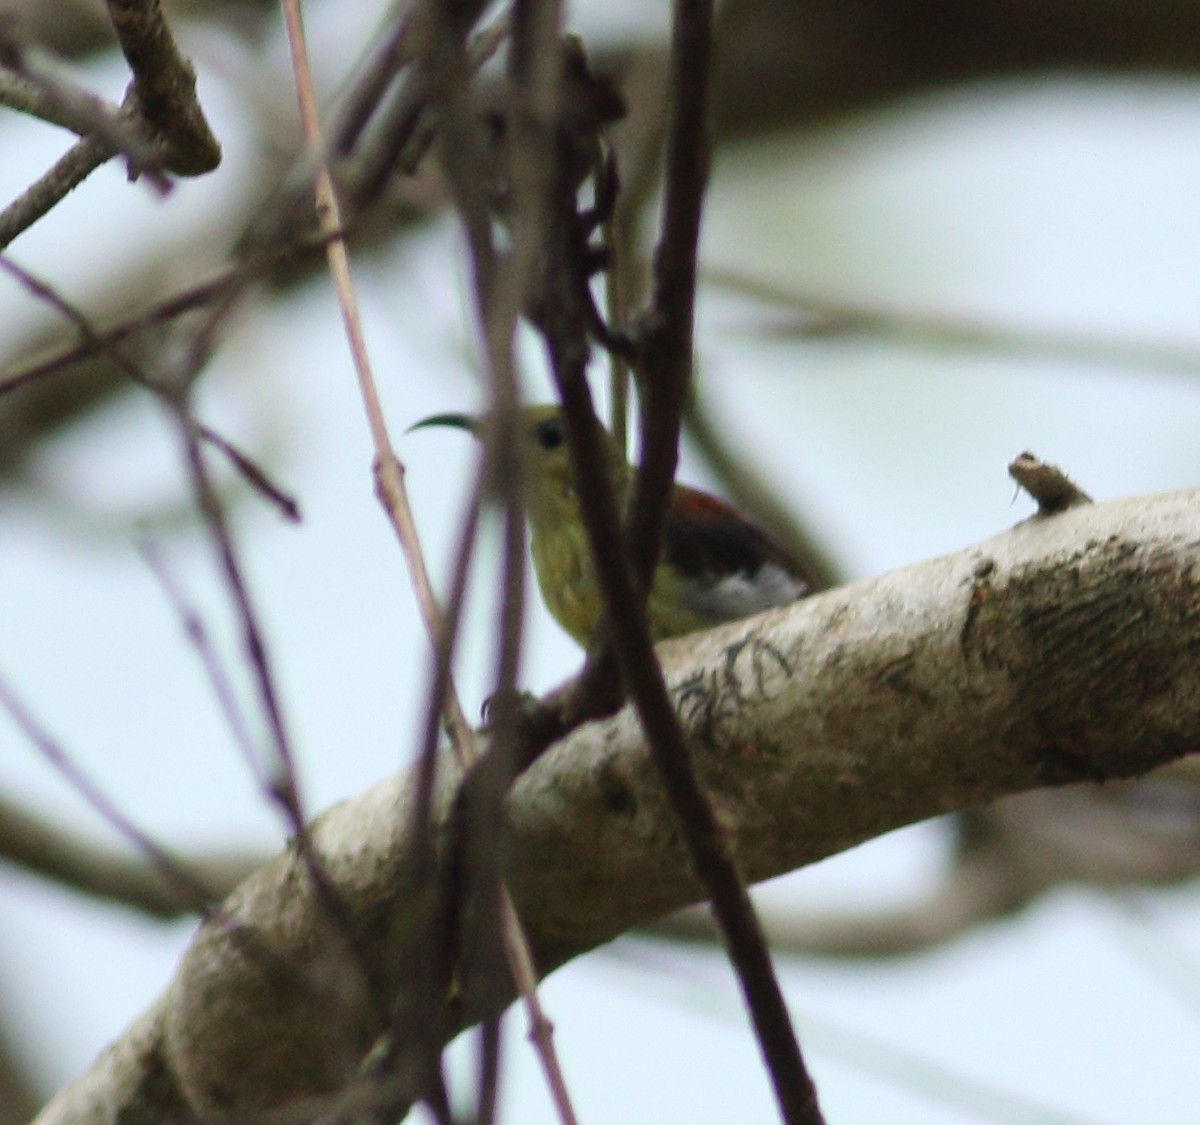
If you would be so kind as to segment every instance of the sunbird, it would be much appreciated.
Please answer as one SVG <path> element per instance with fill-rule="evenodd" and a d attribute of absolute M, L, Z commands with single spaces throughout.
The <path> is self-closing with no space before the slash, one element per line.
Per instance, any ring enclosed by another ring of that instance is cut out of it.
<path fill-rule="evenodd" d="M 703 630 L 797 600 L 811 590 L 799 564 L 758 526 L 724 500 L 685 485 L 675 484 L 664 523 L 662 552 L 654 574 L 646 611 L 653 641 Z M 588 647 L 603 608 L 576 492 L 561 409 L 554 405 L 533 405 L 522 409 L 517 437 L 522 458 L 526 509 L 535 571 L 544 601 L 555 619 L 578 644 Z M 619 507 L 624 511 L 633 489 L 633 471 L 612 436 L 605 431 L 610 471 Z M 449 426 L 480 435 L 485 417 L 447 412 L 427 418 L 410 427 Z"/>

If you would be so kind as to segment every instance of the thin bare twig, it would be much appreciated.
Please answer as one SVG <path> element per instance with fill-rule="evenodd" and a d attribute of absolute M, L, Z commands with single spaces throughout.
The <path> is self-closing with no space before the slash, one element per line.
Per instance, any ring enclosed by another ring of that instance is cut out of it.
<path fill-rule="evenodd" d="M 325 250 L 343 318 L 375 450 L 376 490 L 395 530 L 411 574 L 426 627 L 437 654 L 447 643 L 443 619 L 425 566 L 403 480 L 403 470 L 393 450 L 377 392 L 358 312 L 345 241 L 335 235 L 341 226 L 337 196 L 323 159 L 314 175 L 318 215 L 323 232 L 331 236 Z M 309 145 L 319 153 L 322 147 L 321 127 L 313 90 L 298 0 L 282 0 L 295 73 L 302 120 Z M 536 998 L 536 978 L 529 949 L 510 898 L 504 893 L 501 903 L 502 921 L 501 930 L 515 980 L 536 1021 L 545 1022 Z M 456 753 L 464 764 L 478 758 L 473 732 L 467 723 L 453 685 L 448 682 L 444 702 L 445 722 Z M 557 1069 L 557 1064 L 549 1063 L 544 1046 L 541 1052 L 544 1067 Z"/>
<path fill-rule="evenodd" d="M 364 152 L 353 189 L 352 204 L 356 211 L 370 207 L 381 194 L 393 175 L 413 172 L 433 142 L 437 129 L 429 112 L 431 82 L 428 68 L 422 65 L 421 53 L 415 46 L 409 51 L 397 47 L 390 58 L 385 53 L 383 61 L 396 68 L 415 54 L 418 61 L 408 70 L 406 80 L 380 109 L 378 103 L 384 94 L 381 90 L 374 109 L 377 122 L 373 129 L 375 143 Z M 467 49 L 466 67 L 473 74 L 495 55 L 510 33 L 509 12 L 503 9 L 492 22 L 474 35 Z M 335 132 L 335 151 L 344 156 L 365 127 L 366 96 L 351 102 L 343 125 Z M 368 71 L 364 79 L 369 94 L 371 83 L 381 84 L 381 77 Z"/>
<path fill-rule="evenodd" d="M 178 388 L 171 388 L 161 381 L 150 377 L 122 348 L 121 343 L 124 333 L 117 331 L 101 332 L 83 312 L 56 289 L 0 253 L 0 267 L 34 295 L 52 306 L 74 325 L 89 351 L 105 354 L 136 384 L 157 396 L 173 409 L 179 409 Z M 227 457 L 246 482 L 291 522 L 299 522 L 300 512 L 298 502 L 273 482 L 262 468 L 229 441 L 198 420 L 189 419 L 199 437 Z M 0 385 L 0 394 L 50 372 L 44 364 L 14 376 Z M 227 291 L 221 295 L 228 301 Z"/>
<path fill-rule="evenodd" d="M 281 810 L 314 886 L 355 963 L 361 968 L 363 981 L 362 997 L 369 999 L 380 995 L 369 960 L 359 955 L 359 944 L 344 900 L 327 876 L 312 846 L 300 797 L 296 770 L 264 638 L 235 549 L 225 514 L 204 462 L 201 446 L 207 431 L 187 411 L 187 391 L 208 353 L 207 335 L 201 331 L 171 379 L 150 377 L 115 344 L 103 348 L 137 383 L 155 391 L 170 408 L 178 426 L 195 497 L 211 537 L 241 628 L 246 651 L 267 723 L 275 758 L 273 773 L 252 767 L 266 794 Z M 97 334 L 87 317 L 52 288 L 0 255 L 0 266 L 61 312 L 88 338 L 97 341 Z M 223 297 L 206 325 L 210 332 L 237 295 Z M 224 441 L 219 446 L 224 453 L 230 447 Z"/>
<path fill-rule="evenodd" d="M 4 249 L 18 236 L 37 222 L 113 154 L 105 143 L 94 137 L 87 137 L 77 142 L 46 172 L 0 213 L 0 250 Z"/>
<path fill-rule="evenodd" d="M 220 161 L 220 146 L 209 129 L 195 95 L 195 74 L 187 60 L 180 54 L 162 16 L 159 0 L 108 0 L 109 11 L 135 82 L 121 109 L 115 115 L 109 107 L 67 85 L 40 67 L 25 76 L 40 82 L 44 101 L 58 102 L 57 115 L 69 117 L 74 125 L 91 124 L 87 134 L 0 214 L 0 250 L 44 216 L 74 188 L 115 153 L 125 151 L 130 157 L 132 174 L 160 165 L 177 174 L 193 176 L 211 171 Z M 139 137 L 136 121 L 144 121 L 161 143 L 161 156 L 156 158 Z M 10 61 L 23 58 L 9 38 L 5 51 Z M 127 125 L 120 120 L 128 114 L 131 124 Z"/>
<path fill-rule="evenodd" d="M 172 891 L 196 913 L 207 915 L 219 898 L 179 860 L 134 824 L 83 771 L 61 745 L 34 716 L 32 711 L 19 697 L 4 678 L 0 676 L 0 705 L 39 753 L 85 800 L 97 812 L 149 860 Z"/>
<path fill-rule="evenodd" d="M 380 1017 L 386 1006 L 378 968 L 363 951 L 363 940 L 353 920 L 349 903 L 325 869 L 313 843 L 300 792 L 298 774 L 265 639 L 221 503 L 206 466 L 197 430 L 181 402 L 175 414 L 183 447 L 184 458 L 194 494 L 217 555 L 218 564 L 230 594 L 261 708 L 266 719 L 274 761 L 272 771 L 264 775 L 263 792 L 280 810 L 315 893 L 331 924 L 327 935 L 339 944 L 347 964 L 357 969 L 357 976 L 344 976 L 341 981 L 344 991 L 356 986 L 349 1003 Z"/>
<path fill-rule="evenodd" d="M 677 461 L 680 426 L 692 372 L 696 275 L 696 250 L 709 165 L 708 110 L 712 7 L 710 0 L 676 0 L 673 11 L 671 57 L 668 96 L 669 111 L 664 172 L 664 196 L 661 232 L 654 257 L 651 309 L 643 336 L 640 361 L 641 458 L 629 520 L 633 564 L 640 583 L 648 590 L 660 554 L 663 520 L 669 504 Z"/>
<path fill-rule="evenodd" d="M 269 782 L 247 720 L 238 701 L 233 685 L 222 664 L 201 617 L 189 602 L 153 541 L 146 539 L 139 542 L 139 550 L 148 567 L 157 579 L 199 659 L 227 726 L 249 769 L 258 784 L 265 788 Z"/>
<path fill-rule="evenodd" d="M 555 0 L 515 0 L 511 18 L 512 41 L 508 66 L 512 104 L 505 121 L 504 182 L 507 189 L 505 215 L 513 245 L 506 255 L 495 255 L 489 231 L 486 185 L 470 185 L 468 162 L 450 159 L 445 148 L 443 160 L 472 247 L 478 315 L 483 329 L 491 398 L 485 460 L 486 486 L 503 499 L 504 543 L 497 679 L 492 718 L 492 755 L 507 767 L 495 772 L 490 793 L 474 790 L 475 801 L 466 828 L 471 849 L 468 869 L 486 897 L 499 894 L 501 932 L 516 926 L 516 909 L 503 879 L 500 856 L 491 839 L 504 836 L 504 799 L 514 779 L 521 735 L 520 714 L 516 702 L 526 575 L 522 466 L 516 441 L 519 402 L 514 345 L 518 319 L 526 307 L 541 258 L 555 181 L 554 160 L 545 158 L 558 146 L 563 110 L 561 5 Z M 525 998 L 530 1036 L 539 1055 L 555 1108 L 563 1125 L 573 1125 L 577 1118 L 553 1041 L 553 1030 L 534 987 L 538 975 L 523 934 L 520 941 L 504 938 L 512 970 Z M 478 1114 L 484 1125 L 494 1120 L 500 1029 L 497 1018 L 494 1028 L 485 1025 Z M 446 87 L 445 78 L 472 68 L 471 52 L 464 52 L 448 73 L 440 70 L 442 101 L 449 112 L 449 125 L 466 140 L 472 123 L 463 117 L 466 88 Z M 446 41 L 443 55 L 463 50 L 448 21 L 439 21 L 438 30 Z M 477 925 L 478 940 L 467 950 L 470 960 L 479 961 L 492 937 Z"/>
<path fill-rule="evenodd" d="M 433 811 L 436 778 L 439 767 L 439 735 L 448 719 L 447 703 L 459 703 L 452 668 L 461 617 L 477 541 L 486 470 L 482 465 L 471 491 L 454 555 L 455 562 L 445 609 L 440 615 L 438 634 L 433 638 L 434 658 L 412 802 L 414 904 L 430 913 L 430 923 L 417 931 L 409 953 L 413 979 L 411 1025 L 424 1031 L 441 1017 L 454 961 L 457 929 L 450 921 L 454 893 L 447 889 L 454 880 L 440 870 L 434 846 Z M 422 1034 L 416 1043 L 425 1071 L 437 1073 L 441 1052 Z M 457 766 L 468 771 L 476 753 L 475 740 L 459 745 L 451 734 L 451 744 Z M 499 1027 L 491 1020 L 485 1022 L 483 1037 L 485 1048 L 499 1041 Z M 436 974 L 428 970 L 436 964 L 442 971 Z"/>
<path fill-rule="evenodd" d="M 823 1121 L 755 911 L 709 798 L 698 781 L 690 751 L 649 640 L 643 602 L 659 560 L 663 522 L 671 496 L 681 421 L 692 370 L 696 253 L 709 158 L 707 119 L 712 37 L 712 0 L 676 0 L 673 13 L 668 128 L 662 232 L 655 255 L 653 304 L 641 341 L 642 461 L 637 476 L 628 539 L 634 575 L 602 558 L 605 548 L 598 527 L 589 528 L 617 658 L 698 876 L 709 894 L 750 1013 L 784 1119 L 793 1125 Z M 623 612 L 631 597 L 640 592 L 639 612 Z"/>
<path fill-rule="evenodd" d="M 265 792 L 282 810 L 290 829 L 297 837 L 303 850 L 307 851 L 307 820 L 302 806 L 294 757 L 265 641 L 224 512 L 204 461 L 197 429 L 181 407 L 176 413 L 192 487 L 215 549 L 219 566 L 231 596 L 262 709 L 267 723 L 274 760 L 269 770 L 258 768 L 253 771 L 265 784 Z"/>
<path fill-rule="evenodd" d="M 210 305 L 227 307 L 252 290 L 253 284 L 273 268 L 289 260 L 323 248 L 326 239 L 317 237 L 276 244 L 219 271 L 209 279 L 167 298 L 145 311 L 103 330 L 89 321 L 89 331 L 82 342 L 10 373 L 0 381 L 0 397 L 48 375 L 57 373 L 67 366 L 123 342 L 155 326 L 170 324 L 172 320 Z"/>
<path fill-rule="evenodd" d="M 143 175 L 160 195 L 170 191 L 171 181 L 164 173 L 164 148 L 152 139 L 137 113 L 135 101 L 128 95 L 120 106 L 88 90 L 73 79 L 67 70 L 36 46 L 5 35 L 5 27 L 0 20 L 0 63 L 8 69 L 0 71 L 0 99 L 14 108 L 70 130 L 82 137 L 92 137 L 105 143 L 113 153 L 126 155 L 130 179 Z M 5 90 L 12 97 L 3 99 Z"/>
<path fill-rule="evenodd" d="M 325 249 L 349 343 L 375 453 L 376 490 L 393 525 L 410 570 L 427 632 L 434 638 L 440 633 L 440 609 L 417 543 L 415 525 L 403 481 L 403 471 L 391 443 L 362 330 L 336 194 L 326 166 L 320 162 L 315 177 L 318 217 L 326 240 Z M 282 0 L 295 69 L 301 115 L 308 143 L 319 151 L 321 143 L 321 127 L 311 80 L 299 8 L 294 0 Z M 464 744 L 473 736 L 460 706 L 449 700 L 447 724 Z"/>

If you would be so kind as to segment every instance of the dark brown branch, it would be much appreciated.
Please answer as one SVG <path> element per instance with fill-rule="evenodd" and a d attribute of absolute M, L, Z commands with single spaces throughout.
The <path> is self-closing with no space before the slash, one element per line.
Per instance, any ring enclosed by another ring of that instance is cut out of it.
<path fill-rule="evenodd" d="M 409 1025 L 415 1021 L 417 1034 L 407 1036 L 419 1087 L 435 1112 L 439 1112 L 441 1041 L 432 1031 L 440 1016 L 442 991 L 455 972 L 469 991 L 492 991 L 505 979 L 501 943 L 499 862 L 495 852 L 501 803 L 509 783 L 490 774 L 481 775 L 494 784 L 472 790 L 478 798 L 451 846 L 450 872 L 440 871 L 431 825 L 440 763 L 437 740 L 452 692 L 451 667 L 478 527 L 483 487 L 491 475 L 486 462 L 464 520 L 448 609 L 441 617 L 435 643 L 434 674 L 427 706 L 412 813 L 416 831 L 411 867 L 414 899 L 431 918 L 407 951 L 407 972 L 412 980 Z M 470 69 L 465 42 L 482 5 L 453 6 L 428 2 L 420 12 L 428 28 L 423 54 L 389 107 L 400 118 L 391 122 L 384 139 L 385 168 L 371 173 L 381 183 L 429 107 L 439 118 L 442 140 L 438 153 L 470 250 L 475 308 L 481 324 L 489 375 L 493 378 L 512 339 L 502 342 L 492 318 L 492 279 L 496 258 L 480 161 L 479 129 L 469 110 Z M 496 447 L 488 440 L 483 457 L 494 464 Z M 393 1030 L 397 1043 L 407 1038 L 399 1023 Z M 388 1107 L 394 1117 L 403 1111 L 402 1103 Z M 491 854 L 479 846 L 484 837 L 490 842 Z"/>
<path fill-rule="evenodd" d="M 164 162 L 169 170 L 181 175 L 194 176 L 209 172 L 218 165 L 221 157 L 220 146 L 209 128 L 195 94 L 195 73 L 190 63 L 180 52 L 162 14 L 160 0 L 107 0 L 107 7 L 122 50 L 133 74 L 137 106 L 142 117 L 166 146 Z"/>
<path fill-rule="evenodd" d="M 561 3 L 557 0 L 514 0 L 507 23 L 512 27 L 508 71 L 512 100 L 506 123 L 503 175 L 508 188 L 506 214 L 513 247 L 500 258 L 490 287 L 480 290 L 478 307 L 485 339 L 490 400 L 484 488 L 501 502 L 503 524 L 502 595 L 495 660 L 497 672 L 491 719 L 494 747 L 493 791 L 481 802 L 475 790 L 468 840 L 467 868 L 477 887 L 466 903 L 497 901 L 496 918 L 463 929 L 463 965 L 477 980 L 473 993 L 487 998 L 477 1118 L 485 1125 L 494 1122 L 501 1033 L 500 1013 L 508 969 L 501 959 L 505 951 L 512 960 L 516 951 L 495 940 L 502 924 L 501 905 L 516 917 L 502 873 L 507 852 L 506 799 L 514 779 L 521 732 L 517 696 L 527 579 L 525 544 L 523 471 L 517 440 L 520 401 L 515 352 L 515 332 L 539 269 L 552 207 L 551 192 L 555 184 L 555 151 L 563 114 L 561 43 Z M 524 982 L 530 1036 L 539 1052 L 548 1089 L 561 1125 L 575 1125 L 577 1118 L 547 1018 L 531 982 Z M 533 966 L 528 941 L 522 929 L 519 954 Z"/>
<path fill-rule="evenodd" d="M 669 503 L 677 461 L 679 433 L 692 372 L 697 249 L 702 208 L 709 167 L 708 103 L 712 44 L 712 5 L 706 0 L 677 0 L 674 9 L 668 91 L 669 110 L 664 167 L 664 197 L 662 227 L 653 262 L 653 289 L 637 366 L 642 412 L 641 461 L 629 523 L 635 573 L 647 589 L 660 554 L 663 520 Z"/>
<path fill-rule="evenodd" d="M 129 155 L 131 175 L 161 165 L 181 175 L 199 175 L 214 169 L 220 160 L 220 147 L 210 131 L 195 96 L 195 73 L 178 50 L 162 16 L 158 0 L 109 0 L 109 13 L 136 81 L 120 112 L 35 67 L 24 76 L 40 86 L 43 102 L 48 102 L 55 115 L 70 121 L 72 127 L 90 127 L 84 138 L 0 215 L 0 250 L 40 219 L 86 177 L 118 151 Z M 5 33 L 2 44 L 7 62 L 26 65 L 24 48 Z M 161 147 L 140 138 L 138 126 L 144 121 Z"/>
<path fill-rule="evenodd" d="M 697 245 L 709 164 L 708 104 L 712 45 L 712 0 L 676 0 L 673 17 L 662 231 L 654 261 L 653 297 L 637 366 L 642 406 L 642 455 L 629 522 L 629 541 L 637 583 L 648 590 L 659 561 L 663 525 L 672 492 L 681 421 L 692 374 Z M 642 619 L 611 620 L 618 661 L 688 847 L 693 864 L 709 895 L 750 1014 L 785 1122 L 819 1125 L 823 1120 L 757 916 L 711 802 L 697 778 L 693 758 L 663 680 Z M 604 594 L 610 612 L 632 593 L 609 587 Z M 603 548 L 593 539 L 595 553 Z"/>
<path fill-rule="evenodd" d="M 658 560 L 662 521 L 672 489 L 681 414 L 691 370 L 696 245 L 707 170 L 706 89 L 712 12 L 702 1 L 690 5 L 685 1 L 676 8 L 674 77 L 664 229 L 656 264 L 655 302 L 644 326 L 639 362 L 643 396 L 643 464 L 639 473 L 630 536 L 637 545 L 636 563 L 626 550 L 613 485 L 604 469 L 608 461 L 587 385 L 588 335 L 593 319 L 586 295 L 574 284 L 577 222 L 572 171 L 560 157 L 554 216 L 547 243 L 546 285 L 535 318 L 547 341 L 554 378 L 562 401 L 576 491 L 605 609 L 599 648 L 589 654 L 589 668 L 598 676 L 613 659 L 641 721 L 697 873 L 714 901 L 786 1119 L 790 1122 L 820 1122 L 820 1115 L 753 910 L 711 806 L 699 782 L 648 636 L 644 598 Z"/>

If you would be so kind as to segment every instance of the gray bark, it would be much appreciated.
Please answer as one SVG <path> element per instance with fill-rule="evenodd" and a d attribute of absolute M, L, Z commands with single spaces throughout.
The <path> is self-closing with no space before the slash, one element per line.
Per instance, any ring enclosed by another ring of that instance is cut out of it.
<path fill-rule="evenodd" d="M 1200 747 L 1200 489 L 1089 506 L 1030 520 L 976 547 L 817 596 L 787 608 L 660 647 L 664 668 L 703 778 L 734 841 L 743 873 L 753 882 L 788 871 L 917 820 L 1042 786 L 1136 776 Z M 313 1120 L 319 1106 L 352 1105 L 360 1060 L 379 1034 L 343 943 L 294 853 L 266 863 L 228 899 L 224 917 L 203 924 L 162 997 L 96 1064 L 44 1110 L 40 1124 Z M 518 782 L 510 801 L 513 843 L 507 877 L 542 974 L 645 921 L 693 901 L 698 893 L 636 722 L 628 710 L 565 739 Z M 405 948 L 426 917 L 404 890 L 410 781 L 398 775 L 329 810 L 313 824 L 313 839 L 364 940 L 354 956 L 369 958 L 401 997 L 400 1028 L 405 1029 Z M 445 1035 L 476 1017 L 469 995 L 448 1011 Z M 445 816 L 452 779 L 442 779 L 437 816 Z"/>

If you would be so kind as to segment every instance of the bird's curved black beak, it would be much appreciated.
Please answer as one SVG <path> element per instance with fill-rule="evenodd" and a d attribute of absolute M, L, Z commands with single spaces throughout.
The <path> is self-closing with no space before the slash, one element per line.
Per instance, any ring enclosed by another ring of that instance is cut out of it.
<path fill-rule="evenodd" d="M 482 421 L 479 417 L 460 413 L 444 413 L 431 416 L 421 420 L 408 427 L 406 434 L 421 428 L 440 426 L 463 429 L 478 437 Z"/>

